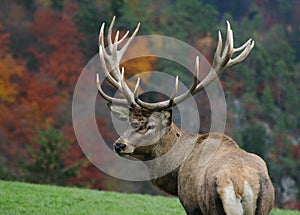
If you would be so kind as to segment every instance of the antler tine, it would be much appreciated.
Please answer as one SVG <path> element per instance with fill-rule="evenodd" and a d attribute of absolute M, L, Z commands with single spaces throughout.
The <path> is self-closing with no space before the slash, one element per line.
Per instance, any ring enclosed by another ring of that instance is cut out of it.
<path fill-rule="evenodd" d="M 104 48 L 105 47 L 104 40 L 104 31 L 105 23 L 103 23 L 100 29 L 99 35 L 99 57 L 103 56 L 104 55 L 103 59 L 105 63 L 105 61 L 104 58 L 109 61 L 110 65 L 113 65 L 113 62 L 110 58 L 108 54 Z M 113 78 L 118 80 L 118 75 L 120 74 L 116 74 L 119 72 L 114 71 L 116 68 L 116 66 L 110 66 L 114 68 L 110 68 L 115 72 L 112 73 L 113 77 Z M 109 32 L 110 38 L 110 42 L 107 43 L 111 44 L 111 31 Z M 106 72 L 106 76 L 109 77 L 109 72 Z M 112 52 L 111 46 L 109 46 L 110 52 Z M 114 17 L 112 21 L 114 24 L 115 17 Z M 101 63 L 103 68 L 105 64 Z M 105 68 L 105 72 L 107 70 L 106 66 Z M 114 83 L 113 85 L 116 87 L 117 87 Z M 101 59 L 100 60 L 100 62 L 103 62 Z M 112 28 L 112 25 L 109 27 Z M 101 49 L 100 47 L 101 45 L 102 47 Z M 111 82 L 111 80 L 109 80 L 110 82 Z M 113 81 L 112 79 L 112 83 Z"/>
<path fill-rule="evenodd" d="M 139 22 L 135 30 L 131 36 L 124 45 L 119 51 L 120 55 L 121 58 L 125 52 L 132 41 L 135 37 L 138 32 L 140 27 L 140 23 Z"/>
<path fill-rule="evenodd" d="M 254 41 L 251 39 L 250 39 L 240 47 L 236 48 L 233 47 L 233 32 L 230 26 L 230 24 L 228 20 L 227 23 L 227 39 L 222 58 L 224 58 L 219 60 L 223 61 L 223 63 L 222 67 L 224 66 L 224 68 L 221 68 L 216 72 L 219 73 L 223 71 L 225 69 L 239 63 L 245 59 L 248 55 L 254 46 Z M 236 53 L 240 51 L 243 51 L 238 56 L 232 59 L 231 58 L 235 52 Z M 226 65 L 225 63 L 226 61 Z"/>
<path fill-rule="evenodd" d="M 134 92 L 134 98 L 138 97 L 138 95 L 137 91 L 139 87 L 140 82 L 140 78 L 138 78 L 135 86 L 134 90 L 133 94 Z"/>
<path fill-rule="evenodd" d="M 223 46 L 222 41 L 222 36 L 220 31 L 218 31 L 218 40 L 217 47 L 215 52 L 214 59 L 215 59 L 213 63 L 218 62 L 221 60 L 222 44 Z"/>
<path fill-rule="evenodd" d="M 234 48 L 233 45 L 233 32 L 231 29 L 230 24 L 227 20 L 227 36 L 225 46 L 223 51 L 221 55 L 222 43 L 222 39 L 221 34 L 219 31 L 219 36 L 218 43 L 213 63 L 213 65 L 209 73 L 205 78 L 204 80 L 200 82 L 193 93 L 194 94 L 195 94 L 203 89 L 207 86 L 218 77 L 219 74 L 227 68 L 228 68 L 244 60 L 248 55 L 254 46 L 254 43 L 252 39 L 250 39 L 244 44 L 240 47 L 238 48 Z M 238 56 L 232 59 L 233 54 L 240 51 L 243 51 Z"/>
<path fill-rule="evenodd" d="M 139 23 L 137 27 L 130 38 L 126 42 L 119 51 L 117 46 L 124 42 L 130 31 L 127 31 L 123 37 L 119 41 L 119 36 L 120 32 L 117 31 L 113 42 L 112 39 L 112 32 L 116 17 L 114 16 L 109 27 L 108 32 L 107 40 L 109 53 L 104 49 L 105 44 L 104 43 L 104 30 L 105 24 L 103 23 L 100 29 L 99 38 L 99 55 L 101 66 L 106 76 L 108 81 L 124 95 L 127 101 L 127 103 L 134 104 L 134 96 L 132 92 L 125 81 L 124 74 L 124 69 L 123 67 L 121 73 L 119 66 L 121 59 L 129 45 L 132 41 L 136 35 L 139 29 L 140 25 Z M 114 98 L 105 95 L 99 84 L 98 88 L 101 96 L 105 99 L 111 102 Z M 111 74 L 108 70 L 106 66 L 106 61 L 107 61 L 111 70 Z M 117 103 L 124 103 L 124 99 L 119 99 Z"/>
<path fill-rule="evenodd" d="M 103 48 L 105 47 L 104 40 L 104 31 L 105 23 L 102 23 L 102 25 L 100 29 L 99 36 L 99 42 L 98 40 L 99 47 L 100 49 L 100 45 L 103 47 L 102 52 L 103 56 L 104 54 L 105 59 L 109 58 L 109 56 L 105 49 Z M 100 55 L 100 50 L 99 53 Z"/>
<path fill-rule="evenodd" d="M 237 48 L 234 48 L 234 52 L 238 52 L 244 50 L 249 44 L 250 43 L 254 42 L 253 43 L 255 42 L 251 39 L 253 38 L 251 38 L 241 46 Z"/>
<path fill-rule="evenodd" d="M 119 32 L 120 34 L 119 29 L 116 33 L 114 41 L 114 46 L 117 46 L 118 44 L 119 34 Z"/>
<path fill-rule="evenodd" d="M 192 86 L 182 94 L 176 97 L 178 90 L 178 77 L 176 77 L 174 89 L 169 100 L 161 101 L 163 102 L 149 103 L 145 102 L 139 99 L 137 91 L 140 83 L 140 78 L 138 79 L 133 92 L 130 89 L 126 83 L 124 77 L 124 68 L 122 68 L 122 72 L 120 72 L 119 65 L 121 59 L 126 50 L 136 35 L 140 27 L 140 22 L 133 33 L 120 50 L 118 50 L 118 45 L 123 43 L 130 31 L 127 31 L 123 37 L 119 41 L 119 31 L 117 31 L 113 44 L 111 39 L 112 29 L 116 18 L 114 17 L 109 28 L 108 37 L 108 44 L 110 55 L 104 50 L 104 41 L 103 37 L 104 33 L 104 23 L 101 27 L 99 38 L 99 50 L 100 60 L 103 69 L 108 78 L 108 81 L 111 83 L 123 93 L 129 103 L 133 105 L 137 105 L 150 110 L 161 110 L 169 108 L 183 101 L 202 90 L 218 77 L 219 74 L 227 68 L 243 61 L 248 55 L 254 46 L 254 41 L 250 39 L 240 47 L 234 49 L 233 40 L 233 32 L 228 21 L 227 22 L 227 35 L 225 45 L 222 52 L 222 37 L 220 31 L 218 33 L 218 42 L 211 70 L 205 78 L 199 83 L 198 77 L 200 72 L 199 57 L 196 57 L 195 66 L 195 73 Z M 100 94 L 107 100 L 114 100 L 114 98 L 105 95 L 101 88 L 100 84 L 98 84 L 99 78 L 97 76 L 97 83 Z M 105 59 L 108 61 L 112 70 L 112 76 L 108 71 L 105 65 Z M 233 54 L 238 52 L 242 52 L 237 57 L 232 58 Z M 122 103 L 125 101 L 119 98 L 118 102 Z"/>
<path fill-rule="evenodd" d="M 118 45 L 120 45 L 127 37 L 129 33 L 129 31 L 127 31 L 122 38 L 118 41 L 117 42 Z"/>
<path fill-rule="evenodd" d="M 227 34 L 224 50 L 222 54 L 222 58 L 224 58 L 229 61 L 229 60 L 233 53 L 233 32 L 231 28 L 230 23 L 227 21 L 226 20 L 227 26 Z"/>
<path fill-rule="evenodd" d="M 120 75 L 119 65 L 122 58 L 125 52 L 132 41 L 135 37 L 140 27 L 140 23 L 139 22 L 135 30 L 132 35 L 126 42 L 123 47 L 119 50 L 118 49 L 118 45 L 120 45 L 126 38 L 129 33 L 129 31 L 127 31 L 123 37 L 119 40 L 118 41 L 119 35 L 119 31 L 117 31 L 114 41 L 114 43 L 112 43 L 112 35 L 111 37 L 113 27 L 115 20 L 115 15 L 114 17 L 111 24 L 109 28 L 108 37 L 108 41 L 109 45 L 108 46 L 111 54 L 111 58 L 105 51 L 105 56 L 106 58 L 112 66 L 112 74 L 116 79 L 121 80 L 120 77 L 121 73 Z M 132 98 L 134 97 L 132 96 L 131 96 Z"/>
<path fill-rule="evenodd" d="M 180 103 L 193 95 L 194 95 L 195 88 L 196 88 L 199 83 L 199 81 L 198 79 L 200 75 L 200 63 L 199 56 L 196 56 L 195 65 L 195 69 L 194 69 L 196 74 L 194 74 L 193 81 L 193 83 L 189 89 L 179 96 L 175 98 L 175 103 Z"/>
<path fill-rule="evenodd" d="M 107 40 L 108 44 L 108 48 L 111 54 L 112 54 L 113 49 L 112 36 L 112 32 L 116 17 L 117 16 L 113 16 L 113 18 L 109 27 L 108 31 Z"/>
<path fill-rule="evenodd" d="M 199 82 L 198 79 L 200 71 L 199 61 L 199 57 L 197 55 L 195 63 L 195 70 L 196 74 L 194 75 L 193 82 L 192 86 L 186 91 L 182 94 L 176 97 L 175 97 L 178 91 L 178 81 L 179 83 L 178 76 L 177 76 L 175 80 L 175 87 L 173 91 L 169 100 L 153 103 L 148 103 L 141 100 L 138 97 L 137 90 L 140 82 L 139 78 L 136 84 L 134 94 L 135 102 L 140 106 L 147 109 L 152 110 L 161 110 L 169 108 L 185 100 L 195 94 L 193 94 L 193 93 Z"/>
<path fill-rule="evenodd" d="M 101 86 L 99 75 L 100 74 L 96 74 L 96 84 L 99 92 L 102 97 L 106 100 L 111 103 L 122 105 L 127 105 L 128 103 L 127 99 L 125 99 L 115 98 L 107 95 L 103 90 Z"/>
<path fill-rule="evenodd" d="M 110 75 L 110 74 L 106 66 L 105 60 L 104 57 L 104 53 L 105 51 L 103 46 L 101 44 L 99 47 L 99 57 L 101 65 L 101 67 L 103 70 L 105 74 L 105 75 L 110 83 L 115 87 L 118 89 L 122 86 Z"/>
<path fill-rule="evenodd" d="M 104 31 L 105 23 L 102 23 L 99 34 L 98 46 L 102 45 L 104 48 Z"/>
<path fill-rule="evenodd" d="M 112 32 L 116 17 L 114 16 L 110 25 L 108 33 L 108 47 L 111 54 L 114 52 L 114 48 L 115 44 L 117 46 L 119 45 L 125 40 L 129 33 L 129 31 L 128 30 L 122 38 L 119 41 L 117 36 L 119 35 L 118 31 L 117 30 L 117 34 L 115 38 L 114 45 L 112 42 Z M 123 55 L 132 41 L 135 37 L 138 32 L 140 27 L 140 23 L 138 23 L 136 28 L 131 36 L 126 42 L 122 48 L 118 51 L 118 60 L 117 58 L 118 63 L 119 63 L 123 56 Z"/>
<path fill-rule="evenodd" d="M 124 72 L 124 67 L 122 67 L 121 74 L 121 80 L 120 78 L 121 85 L 123 92 L 123 93 L 127 100 L 131 102 L 131 103 L 135 103 L 133 102 L 134 100 L 134 96 L 132 92 L 128 86 L 125 81 Z"/>
<path fill-rule="evenodd" d="M 243 50 L 242 53 L 233 59 L 230 60 L 228 64 L 228 67 L 232 66 L 239 63 L 245 59 L 248 55 L 252 49 L 254 47 L 255 43 L 252 39 L 250 39 L 241 47 L 234 50 L 237 51 Z"/>
<path fill-rule="evenodd" d="M 140 82 L 140 78 L 138 78 L 134 89 L 134 99 L 137 105 L 139 105 L 139 106 L 149 110 L 157 110 L 166 109 L 169 105 L 169 100 L 163 102 L 151 103 L 145 102 L 139 99 L 137 91 L 139 87 Z"/>
<path fill-rule="evenodd" d="M 195 64 L 196 75 L 194 78 L 193 84 L 189 90 L 173 99 L 172 98 L 173 102 L 170 100 L 154 103 L 147 103 L 140 100 L 136 94 L 135 96 L 135 100 L 137 104 L 147 109 L 155 110 L 169 108 L 170 106 L 174 106 L 174 104 L 178 104 L 188 98 L 192 95 L 194 95 L 202 90 L 218 77 L 219 74 L 227 68 L 236 64 L 244 60 L 248 55 L 254 46 L 252 39 L 248 40 L 245 44 L 238 48 L 234 48 L 233 41 L 233 32 L 228 21 L 227 22 L 227 35 L 225 45 L 222 52 L 222 37 L 220 31 L 218 33 L 218 42 L 214 58 L 212 67 L 210 71 L 206 77 L 199 83 L 198 79 L 199 71 L 199 59 L 197 56 Z M 238 56 L 232 59 L 233 54 L 240 51 L 242 51 Z"/>
<path fill-rule="evenodd" d="M 175 86 L 170 98 L 169 103 L 169 105 L 167 106 L 171 107 L 174 103 L 174 99 L 177 94 L 178 90 L 178 76 L 176 76 L 175 82 Z"/>

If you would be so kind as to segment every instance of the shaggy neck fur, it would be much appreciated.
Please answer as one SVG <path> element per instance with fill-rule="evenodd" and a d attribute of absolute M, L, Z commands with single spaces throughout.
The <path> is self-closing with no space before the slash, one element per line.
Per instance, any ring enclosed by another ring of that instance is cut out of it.
<path fill-rule="evenodd" d="M 194 146 L 188 143 L 192 143 L 191 138 L 196 138 L 195 136 L 188 133 L 180 130 L 173 122 L 167 129 L 166 133 L 162 136 L 158 142 L 150 146 L 142 147 L 138 149 L 135 157 L 143 161 L 148 168 L 150 177 L 153 178 L 151 181 L 154 185 L 161 189 L 170 194 L 177 195 L 178 191 L 177 181 L 178 179 L 178 170 L 180 166 L 189 155 L 192 150 Z"/>

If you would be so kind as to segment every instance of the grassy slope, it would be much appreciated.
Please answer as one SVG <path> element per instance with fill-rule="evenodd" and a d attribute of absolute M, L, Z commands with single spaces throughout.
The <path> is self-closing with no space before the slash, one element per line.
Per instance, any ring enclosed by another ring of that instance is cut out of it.
<path fill-rule="evenodd" d="M 160 214 L 164 215 L 169 214 L 175 215 L 178 214 L 185 214 L 183 209 L 177 198 L 154 197 L 146 195 L 128 194 L 124 194 L 91 190 L 72 188 L 65 188 L 52 186 L 36 185 L 14 182 L 8 182 L 0 181 L 0 214 L 79 214 L 103 214 L 107 215 L 128 214 L 151 214 L 155 215 Z M 283 214 L 288 215 L 300 215 L 300 212 L 292 211 L 285 211 L 276 209 L 272 211 L 272 215 L 279 215 Z"/>

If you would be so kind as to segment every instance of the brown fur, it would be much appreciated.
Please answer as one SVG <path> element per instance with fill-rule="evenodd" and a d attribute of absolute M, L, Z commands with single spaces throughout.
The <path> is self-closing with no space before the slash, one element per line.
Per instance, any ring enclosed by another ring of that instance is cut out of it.
<path fill-rule="evenodd" d="M 169 125 L 161 122 L 165 120 L 163 113 L 155 112 L 155 114 L 150 114 L 146 111 L 144 116 L 143 111 L 135 110 L 130 116 L 129 122 L 135 131 L 141 132 L 140 138 L 147 141 L 151 141 L 153 137 L 147 137 L 147 130 L 149 125 L 154 122 L 159 124 L 161 137 L 155 142 L 146 146 L 142 146 L 134 145 L 135 149 L 130 155 L 144 161 L 149 170 L 149 175 L 153 177 L 152 183 L 156 186 L 168 193 L 178 196 L 185 209 L 188 214 L 230 214 L 231 206 L 226 203 L 226 194 L 228 197 L 228 190 L 232 185 L 235 198 L 241 203 L 246 215 L 247 210 L 254 212 L 251 214 L 268 214 L 272 208 L 274 199 L 274 192 L 272 184 L 269 178 L 267 169 L 264 161 L 256 155 L 248 153 L 238 147 L 238 145 L 229 137 L 223 134 L 217 133 L 212 133 L 200 135 L 192 135 L 177 128 L 173 122 Z M 157 172 L 163 168 L 167 168 L 178 161 L 180 165 L 168 174 L 155 178 Z M 172 151 L 167 160 L 159 161 L 149 164 L 146 160 L 152 160 Z M 125 133 L 120 139 L 128 139 L 133 142 L 138 141 L 138 137 L 133 137 Z M 251 199 L 249 200 L 249 186 Z"/>
<path fill-rule="evenodd" d="M 200 69 L 199 57 L 196 57 L 195 66 L 196 74 L 192 86 L 189 90 L 190 94 L 183 94 L 176 96 L 179 81 L 176 79 L 174 90 L 170 99 L 159 103 L 149 103 L 142 101 L 136 93 L 141 79 L 138 80 L 133 93 L 124 81 L 124 73 L 114 67 L 119 67 L 119 60 L 139 29 L 140 23 L 126 44 L 116 38 L 115 43 L 108 39 L 108 46 L 113 47 L 108 54 L 104 48 L 104 23 L 101 27 L 99 37 L 99 51 L 100 61 L 105 72 L 109 73 L 105 61 L 113 68 L 114 75 L 108 74 L 107 80 L 124 95 L 126 99 L 116 99 L 105 94 L 101 87 L 99 75 L 96 82 L 100 95 L 110 103 L 111 111 L 122 120 L 127 119 L 129 125 L 127 129 L 114 144 L 114 149 L 119 155 L 132 156 L 143 161 L 148 167 L 153 184 L 169 193 L 178 195 L 185 209 L 188 214 L 268 214 L 272 207 L 274 198 L 274 191 L 264 161 L 258 157 L 241 150 L 233 140 L 223 134 L 213 133 L 201 135 L 192 135 L 178 129 L 172 122 L 170 108 L 184 101 L 188 96 L 198 93 L 211 83 L 222 71 L 244 60 L 254 46 L 252 38 L 239 48 L 233 48 L 233 34 L 229 22 L 227 22 L 227 38 L 223 49 L 221 33 L 220 32 L 217 48 L 210 72 L 201 82 L 197 79 Z M 115 16 L 109 28 L 109 35 L 111 37 Z M 123 106 L 130 105 L 130 111 Z M 119 43 L 123 43 L 122 48 L 118 47 Z"/>

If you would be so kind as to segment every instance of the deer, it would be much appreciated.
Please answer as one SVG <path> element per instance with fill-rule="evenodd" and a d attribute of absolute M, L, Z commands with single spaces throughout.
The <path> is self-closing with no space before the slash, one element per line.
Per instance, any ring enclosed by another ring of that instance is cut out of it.
<path fill-rule="evenodd" d="M 117 31 L 113 42 L 112 33 L 115 20 L 114 16 L 108 30 L 107 41 L 108 45 L 105 50 L 104 35 L 105 22 L 101 25 L 99 36 L 99 57 L 101 68 L 105 73 L 107 81 L 123 95 L 123 97 L 109 96 L 102 88 L 98 73 L 96 77 L 96 84 L 100 95 L 107 101 L 111 112 L 119 119 L 127 122 L 127 128 L 113 144 L 113 149 L 119 156 L 135 158 L 145 163 L 152 178 L 151 182 L 155 186 L 169 194 L 178 196 L 187 214 L 203 214 L 216 215 L 225 214 L 236 215 L 269 214 L 274 204 L 274 189 L 268 173 L 267 166 L 263 159 L 256 155 L 242 150 L 233 139 L 223 133 L 214 132 L 203 134 L 192 134 L 178 128 L 172 120 L 172 108 L 201 91 L 218 77 L 226 69 L 243 61 L 248 55 L 254 46 L 254 42 L 251 38 L 239 48 L 234 48 L 233 41 L 233 32 L 227 20 L 227 35 L 224 49 L 222 43 L 222 34 L 218 31 L 218 41 L 211 69 L 207 75 L 202 81 L 198 81 L 199 73 L 199 57 L 196 57 L 194 78 L 190 88 L 182 94 L 177 95 L 178 87 L 178 75 L 176 79 L 174 89 L 169 99 L 157 102 L 147 102 L 141 99 L 137 91 L 140 84 L 140 78 L 138 78 L 135 86 L 132 91 L 124 79 L 124 67 L 120 68 L 120 62 L 126 50 L 135 37 L 140 27 L 140 22 L 130 37 L 128 38 L 129 31 L 119 40 L 119 31 Z M 178 163 L 170 172 L 163 175 L 156 174 L 162 169 L 173 165 L 173 163 Z M 164 155 L 172 150 L 168 159 L 159 160 L 158 158 Z M 157 162 L 147 163 L 148 160 L 157 160 Z"/>

